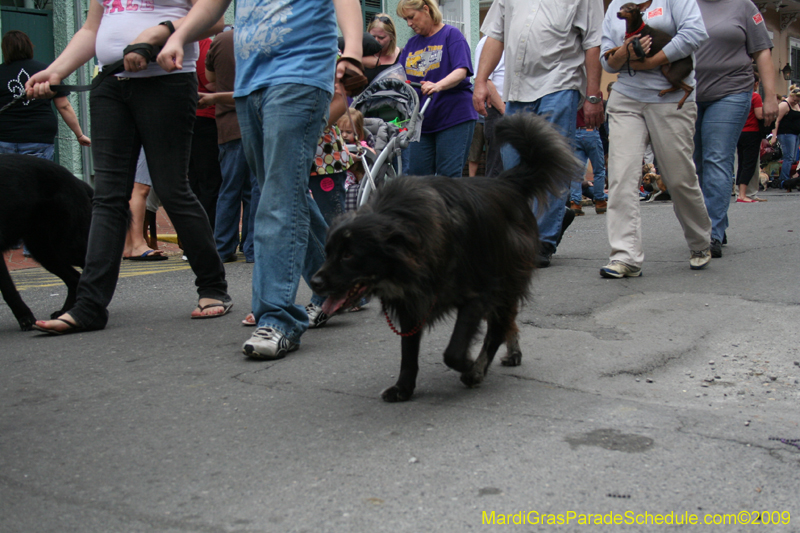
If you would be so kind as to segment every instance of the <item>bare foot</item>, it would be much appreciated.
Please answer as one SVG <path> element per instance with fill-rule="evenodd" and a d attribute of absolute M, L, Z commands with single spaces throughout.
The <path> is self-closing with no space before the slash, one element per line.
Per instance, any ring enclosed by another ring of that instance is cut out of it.
<path fill-rule="evenodd" d="M 159 249 L 152 249 L 146 245 L 140 248 L 130 249 L 125 248 L 123 252 L 123 258 L 138 258 L 147 256 L 148 257 L 165 257 L 165 252 Z"/>
<path fill-rule="evenodd" d="M 242 324 L 245 326 L 256 326 L 257 324 L 253 313 L 251 312 L 246 316 L 244 320 L 242 320 Z"/>

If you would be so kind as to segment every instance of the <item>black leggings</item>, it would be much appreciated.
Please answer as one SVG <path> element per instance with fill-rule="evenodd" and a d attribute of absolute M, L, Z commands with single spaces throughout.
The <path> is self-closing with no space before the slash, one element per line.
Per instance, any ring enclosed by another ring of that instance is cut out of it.
<path fill-rule="evenodd" d="M 759 158 L 762 135 L 757 131 L 742 131 L 737 143 L 738 167 L 736 181 L 736 185 L 749 184 L 756 170 Z"/>

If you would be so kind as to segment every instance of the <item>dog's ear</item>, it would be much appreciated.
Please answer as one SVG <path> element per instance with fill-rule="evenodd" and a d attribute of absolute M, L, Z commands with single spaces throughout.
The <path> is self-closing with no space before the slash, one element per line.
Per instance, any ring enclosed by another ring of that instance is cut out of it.
<path fill-rule="evenodd" d="M 641 13 L 645 11 L 649 8 L 652 3 L 652 0 L 648 0 L 648 1 L 638 4 L 637 7 Z"/>

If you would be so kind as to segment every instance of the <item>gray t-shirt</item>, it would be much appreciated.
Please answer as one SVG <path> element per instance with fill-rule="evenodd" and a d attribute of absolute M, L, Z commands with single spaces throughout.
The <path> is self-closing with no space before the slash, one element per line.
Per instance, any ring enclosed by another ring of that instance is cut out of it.
<path fill-rule="evenodd" d="M 752 91 L 753 81 L 752 54 L 762 50 L 771 49 L 773 46 L 768 34 L 763 16 L 751 0 L 697 0 L 709 37 L 696 53 L 697 102 L 715 101 L 729 95 Z"/>

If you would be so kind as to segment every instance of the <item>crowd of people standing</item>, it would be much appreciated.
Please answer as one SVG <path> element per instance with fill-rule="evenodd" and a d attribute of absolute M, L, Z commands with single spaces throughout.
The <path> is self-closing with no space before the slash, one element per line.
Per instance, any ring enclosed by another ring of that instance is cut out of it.
<path fill-rule="evenodd" d="M 410 81 L 418 82 L 420 100 L 430 100 L 420 136 L 404 153 L 408 174 L 461 177 L 479 116 L 486 116 L 487 175 L 515 165 L 520 157 L 511 147 L 492 145 L 490 128 L 503 114 L 534 113 L 546 117 L 594 167 L 592 194 L 597 214 L 605 214 L 611 256 L 599 275 L 612 279 L 641 276 L 644 259 L 639 183 L 646 146 L 651 145 L 688 245 L 690 268 L 704 269 L 726 241 L 735 152 L 740 145 L 740 173 L 753 172 L 752 149 L 741 152 L 743 129 L 772 124 L 785 150 L 797 151 L 797 135 L 789 132 L 800 113 L 800 88 L 777 106 L 769 36 L 755 6 L 747 0 L 653 0 L 645 7 L 647 24 L 671 34 L 671 42 L 651 55 L 652 38 L 627 31 L 617 14 L 626 0 L 613 0 L 604 13 L 601 2 L 495 1 L 487 13 L 474 63 L 468 41 L 458 29 L 445 23 L 436 0 L 400 0 L 395 13 L 415 34 L 400 47 L 393 17 L 383 12 L 371 18 L 365 29 L 381 47 L 374 55 L 362 56 L 362 17 L 358 0 L 309 1 L 239 0 L 234 30 L 223 32 L 223 14 L 230 0 L 155 1 L 152 12 L 116 9 L 92 1 L 84 26 L 52 65 L 38 65 L 24 85 L 32 100 L 54 96 L 50 88 L 96 54 L 101 67 L 124 55 L 125 71 L 104 81 L 91 95 L 92 115 L 106 118 L 93 124 L 96 192 L 88 256 L 75 308 L 55 320 L 37 322 L 37 329 L 56 334 L 101 329 L 106 325 L 123 252 L 128 209 L 140 147 L 147 157 L 153 184 L 181 239 L 196 278 L 199 300 L 191 318 L 223 317 L 231 308 L 223 262 L 232 259 L 238 244 L 253 267 L 251 310 L 255 331 L 242 347 L 245 354 L 256 359 L 277 359 L 298 348 L 304 331 L 327 322 L 318 294 L 305 306 L 294 303 L 301 276 L 307 279 L 322 265 L 327 225 L 345 210 L 345 184 L 355 162 L 346 148 L 340 125 L 347 125 L 344 78 L 364 75 L 367 81 L 399 63 Z M 547 267 L 577 209 L 580 185 L 533 206 L 540 228 L 539 267 Z M 691 55 L 696 67 L 684 82 L 695 89 L 686 97 L 670 89 L 660 67 Z M 600 87 L 602 69 L 618 76 L 606 103 Z M 762 75 L 763 100 L 754 96 L 754 63 Z M 607 124 L 607 168 L 598 130 Z M 346 43 L 336 53 L 337 22 Z M 265 22 L 262 12 L 273 8 L 276 15 Z M 634 60 L 639 45 L 647 57 Z M 203 84 L 199 100 L 196 70 Z M 242 235 L 237 231 L 243 208 Z"/>

